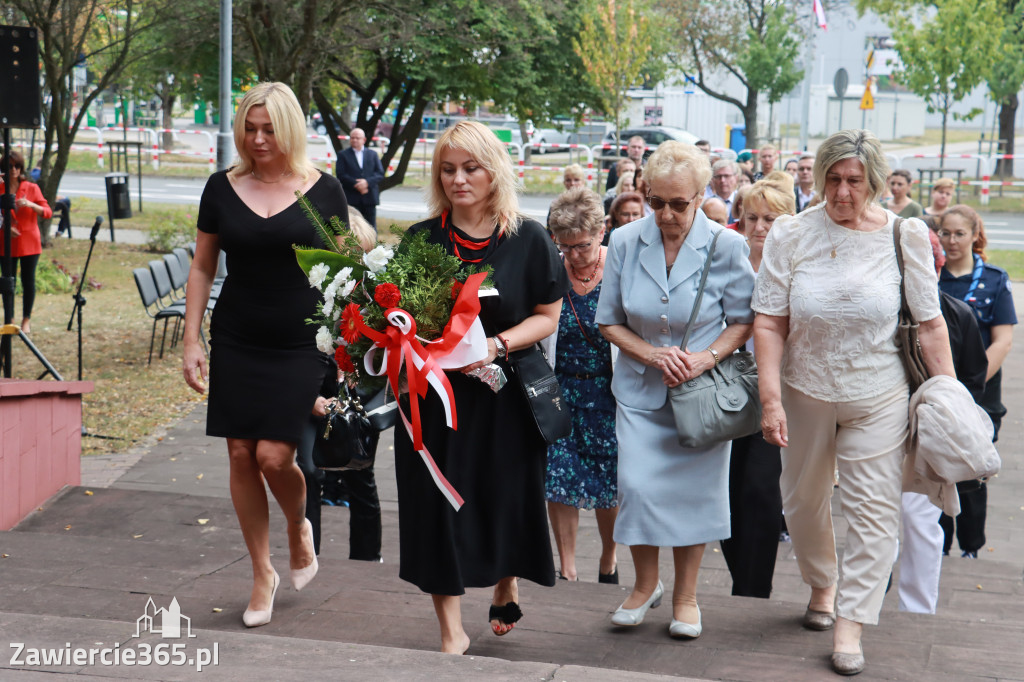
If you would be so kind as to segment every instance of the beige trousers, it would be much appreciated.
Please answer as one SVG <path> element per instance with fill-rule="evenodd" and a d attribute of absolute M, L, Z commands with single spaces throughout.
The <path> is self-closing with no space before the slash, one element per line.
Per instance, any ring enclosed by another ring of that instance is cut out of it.
<path fill-rule="evenodd" d="M 904 382 L 885 394 L 870 399 L 841 403 L 819 401 L 784 385 L 781 394 L 788 421 L 789 447 L 783 449 L 781 485 L 785 518 L 803 580 L 815 588 L 829 587 L 838 580 L 837 615 L 859 623 L 877 624 L 898 536 L 905 437 L 908 430 L 908 388 Z M 848 524 L 841 575 L 837 570 L 837 554 L 830 506 L 835 468 L 838 464 L 841 509 Z"/>

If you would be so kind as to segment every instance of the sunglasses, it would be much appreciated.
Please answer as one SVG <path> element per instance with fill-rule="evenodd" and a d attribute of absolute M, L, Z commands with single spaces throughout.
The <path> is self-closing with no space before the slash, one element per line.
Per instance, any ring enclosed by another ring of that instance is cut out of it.
<path fill-rule="evenodd" d="M 674 212 L 679 214 L 684 213 L 697 198 L 697 194 L 691 200 L 687 201 L 679 199 L 674 199 L 667 201 L 648 193 L 647 200 L 649 205 L 655 212 L 660 211 L 667 205 Z M 698 190 L 698 195 L 701 193 Z"/>

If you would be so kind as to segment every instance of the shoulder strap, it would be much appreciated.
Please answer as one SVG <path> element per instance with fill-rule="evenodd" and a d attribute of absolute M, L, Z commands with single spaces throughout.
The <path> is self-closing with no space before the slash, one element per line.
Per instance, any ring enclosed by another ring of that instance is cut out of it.
<path fill-rule="evenodd" d="M 907 299 L 905 286 L 904 267 L 904 259 L 901 241 L 901 225 L 904 219 L 901 217 L 897 217 L 894 222 L 893 231 L 894 243 L 898 268 L 901 280 L 900 284 L 901 294 L 901 313 L 908 321 L 913 319 Z"/>
<path fill-rule="evenodd" d="M 718 239 L 723 230 L 719 230 L 714 236 L 703 269 L 699 285 L 694 304 L 680 347 L 685 351 L 687 346 L 688 340 L 699 310 L 705 286 L 716 245 Z"/>

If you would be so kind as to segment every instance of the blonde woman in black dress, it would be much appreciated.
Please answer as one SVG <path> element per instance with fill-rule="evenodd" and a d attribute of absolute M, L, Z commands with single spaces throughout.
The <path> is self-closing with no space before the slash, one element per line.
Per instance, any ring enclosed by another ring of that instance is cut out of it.
<path fill-rule="evenodd" d="M 239 104 L 233 131 L 240 162 L 231 169 L 211 175 L 203 194 L 198 215 L 198 238 L 187 291 L 183 360 L 184 377 L 189 386 L 203 394 L 209 379 L 208 435 L 227 438 L 232 499 L 252 562 L 254 583 L 243 621 L 249 628 L 269 623 L 280 578 L 271 563 L 266 482 L 287 520 L 290 577 L 294 589 L 302 589 L 318 572 L 311 527 L 304 515 L 306 491 L 303 476 L 295 461 L 296 444 L 317 398 L 325 367 L 315 341 L 316 329 L 304 321 L 314 313 L 319 293 L 311 287 L 296 262 L 291 244 L 317 244 L 318 235 L 297 203 L 294 192 L 303 191 L 325 216 L 336 215 L 347 222 L 347 203 L 338 180 L 315 169 L 305 155 L 305 120 L 294 94 L 282 83 L 262 83 L 249 90 Z M 199 333 L 221 250 L 226 252 L 228 273 L 211 320 L 211 354 L 209 371 Z"/>
<path fill-rule="evenodd" d="M 554 570 L 544 498 L 546 446 L 535 425 L 524 394 L 506 358 L 527 349 L 556 330 L 563 297 L 569 288 L 568 276 L 544 227 L 519 213 L 515 177 L 508 154 L 491 130 L 477 122 L 463 121 L 446 130 L 436 143 L 427 202 L 434 217 L 411 227 L 411 231 L 427 231 L 429 242 L 438 243 L 469 266 L 491 266 L 498 295 L 481 298 L 481 321 L 488 338 L 488 357 L 472 365 L 446 373 L 454 392 L 458 431 L 445 426 L 442 404 L 433 391 L 421 402 L 422 440 L 446 478 L 464 499 L 464 506 L 456 512 L 437 489 L 404 428 L 395 431 L 395 465 L 399 506 L 401 577 L 431 595 L 439 623 L 442 652 L 463 654 L 471 643 L 462 623 L 461 598 L 467 587 L 493 588 L 488 618 L 494 635 L 508 635 L 520 618 L 518 577 L 546 586 L 554 586 Z M 478 379 L 463 373 L 493 361 L 503 368 L 510 382 L 496 393 Z"/>

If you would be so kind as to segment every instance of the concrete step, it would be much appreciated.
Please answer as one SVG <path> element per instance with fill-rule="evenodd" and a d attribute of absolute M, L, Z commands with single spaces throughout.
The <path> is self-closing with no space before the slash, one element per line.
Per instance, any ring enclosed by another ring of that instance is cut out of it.
<path fill-rule="evenodd" d="M 28 638 L 20 632 L 87 633 L 86 641 L 113 641 L 101 631 L 127 641 L 150 596 L 161 608 L 175 598 L 205 642 L 218 641 L 244 671 L 261 670 L 271 679 L 284 654 L 321 655 L 320 673 L 340 672 L 338 656 L 358 646 L 357 662 L 375 661 L 404 679 L 422 677 L 471 679 L 484 674 L 502 679 L 571 679 L 571 666 L 602 670 L 607 679 L 635 678 L 636 673 L 730 680 L 819 680 L 827 676 L 831 636 L 799 627 L 806 596 L 787 545 L 780 554 L 775 593 L 770 601 L 733 597 L 720 553 L 708 551 L 702 571 L 701 602 L 705 632 L 697 641 L 681 642 L 668 638 L 669 608 L 653 609 L 641 626 L 624 630 L 611 627 L 607 617 L 625 597 L 632 580 L 630 561 L 621 562 L 622 586 L 559 582 L 553 590 L 523 583 L 520 601 L 526 617 L 508 637 L 495 638 L 485 620 L 490 598 L 488 590 L 470 590 L 463 600 L 463 614 L 479 672 L 435 657 L 438 627 L 428 598 L 398 577 L 396 522 L 393 511 L 385 511 L 384 564 L 347 561 L 347 509 L 324 508 L 321 574 L 299 595 L 287 585 L 287 551 L 282 518 L 274 507 L 270 524 L 274 562 L 283 579 L 271 624 L 249 632 L 239 622 L 250 583 L 250 567 L 229 499 L 153 491 L 72 488 L 10 532 L 0 534 L 0 588 L 1 636 Z M 867 629 L 864 640 L 870 667 L 860 679 L 1024 679 L 1024 620 L 1019 569 L 1004 561 L 946 559 L 941 612 L 935 617 L 896 612 L 894 594 L 888 595 L 881 625 Z M 278 657 L 247 654 L 253 650 L 278 651 Z"/>

